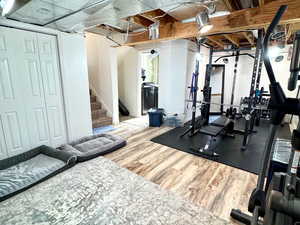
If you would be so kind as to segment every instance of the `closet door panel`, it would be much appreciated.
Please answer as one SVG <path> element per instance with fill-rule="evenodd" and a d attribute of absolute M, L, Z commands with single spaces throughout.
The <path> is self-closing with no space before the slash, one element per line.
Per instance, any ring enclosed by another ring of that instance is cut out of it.
<path fill-rule="evenodd" d="M 4 137 L 4 133 L 2 119 L 0 115 L 0 160 L 5 158 L 9 155 L 7 153 L 6 142 Z"/>
<path fill-rule="evenodd" d="M 4 124 L 4 128 L 8 134 L 7 136 L 7 140 L 6 141 L 11 150 L 16 151 L 22 151 L 23 145 L 22 141 L 21 132 L 23 132 L 22 128 L 20 124 L 20 113 L 17 111 L 9 111 L 11 112 L 6 112 L 4 115 L 4 119 L 5 123 Z"/>
<path fill-rule="evenodd" d="M 21 70 L 25 80 L 24 83 L 24 92 L 26 96 L 26 113 L 28 120 L 28 129 L 30 138 L 31 148 L 33 148 L 42 145 L 50 145 L 49 128 L 47 118 L 45 99 L 42 80 L 38 47 L 37 34 L 33 32 L 21 31 L 19 37 L 21 40 L 20 52 L 18 56 L 18 60 L 20 65 L 19 69 Z"/>
<path fill-rule="evenodd" d="M 18 49 L 18 37 L 14 29 L 0 27 L 0 113 L 2 128 L 0 131 L 0 138 L 5 140 L 5 147 L 8 157 L 28 150 L 29 144 L 27 130 L 27 123 L 25 115 L 23 85 L 24 85 L 23 78 L 17 69 L 19 65 L 18 60 L 16 60 L 16 53 Z M 4 148 L 2 143 L 0 152 L 4 152 L 3 148 Z"/>
<path fill-rule="evenodd" d="M 1 72 L 0 77 L 1 75 L 0 84 L 0 97 L 4 100 L 9 101 L 14 99 L 14 92 L 12 82 L 12 75 L 10 69 L 9 60 L 8 58 L 4 56 L 3 58 L 0 58 L 0 70 Z"/>
<path fill-rule="evenodd" d="M 38 34 L 39 51 L 41 67 L 43 84 L 46 103 L 50 134 L 51 143 L 56 146 L 66 143 L 66 129 L 64 109 L 62 95 L 60 74 L 56 41 L 56 37 L 48 35 Z"/>

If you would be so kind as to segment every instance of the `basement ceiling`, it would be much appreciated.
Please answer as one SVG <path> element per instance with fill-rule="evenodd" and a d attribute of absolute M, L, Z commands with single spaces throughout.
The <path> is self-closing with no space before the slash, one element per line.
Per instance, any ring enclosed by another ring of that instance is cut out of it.
<path fill-rule="evenodd" d="M 30 2 L 15 12 L 8 16 L 8 18 L 28 23 L 55 28 L 64 31 L 81 31 L 100 24 L 105 24 L 125 31 L 129 23 L 124 20 L 124 18 L 145 12 L 157 9 L 161 9 L 166 12 L 170 12 L 170 15 L 179 20 L 187 18 L 193 17 L 201 7 L 199 4 L 219 1 L 207 0 L 71 0 L 31 0 Z"/>
<path fill-rule="evenodd" d="M 71 0 L 28 0 L 28 3 L 7 17 L 11 19 L 23 22 L 52 28 L 68 32 L 78 32 L 87 31 L 103 35 L 119 44 L 128 42 L 127 30 L 131 36 L 136 36 L 146 32 L 150 24 L 158 21 L 162 24 L 177 22 L 187 22 L 196 15 L 199 11 L 203 10 L 203 6 L 213 2 L 216 7 L 216 13 L 212 14 L 213 17 L 247 8 L 257 7 L 264 2 L 266 3 L 275 0 L 172 0 Z M 213 37 L 208 37 L 205 43 L 216 48 L 223 48 L 228 45 L 243 46 L 255 46 L 255 38 L 251 31 L 225 35 L 216 35 Z"/>

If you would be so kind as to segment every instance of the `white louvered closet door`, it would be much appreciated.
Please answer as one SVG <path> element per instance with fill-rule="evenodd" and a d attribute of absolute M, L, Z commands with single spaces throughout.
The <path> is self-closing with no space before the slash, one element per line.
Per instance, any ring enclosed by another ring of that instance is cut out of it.
<path fill-rule="evenodd" d="M 0 148 L 0 157 L 5 158 L 25 151 L 43 144 L 55 147 L 66 142 L 66 132 L 59 69 L 56 42 L 56 37 L 32 32 L 0 27 L 0 61 L 8 62 L 0 64 Z M 1 50 L 1 36 L 4 36 L 6 49 Z"/>

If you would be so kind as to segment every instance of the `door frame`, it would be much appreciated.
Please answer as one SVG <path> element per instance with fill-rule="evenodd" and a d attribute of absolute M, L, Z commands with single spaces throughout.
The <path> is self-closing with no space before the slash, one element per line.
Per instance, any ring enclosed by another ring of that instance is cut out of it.
<path fill-rule="evenodd" d="M 220 112 L 210 112 L 210 115 L 222 115 L 224 112 L 224 96 L 225 92 L 224 94 L 225 86 L 225 68 L 226 68 L 224 64 L 211 64 L 212 68 L 213 67 L 223 68 L 222 75 L 221 93 L 221 99 Z"/>
<path fill-rule="evenodd" d="M 141 77 L 142 73 L 142 55 L 145 54 L 151 54 L 151 50 L 154 50 L 158 52 L 159 53 L 159 48 L 148 48 L 139 51 L 139 64 L 138 73 L 137 75 L 140 82 L 139 81 L 139 86 L 137 91 L 138 101 L 140 104 L 141 116 L 143 116 L 147 115 L 147 113 L 143 113 L 143 103 L 144 105 L 142 94 L 143 94 L 142 87 L 143 81 Z M 160 73 L 159 70 L 159 66 L 158 67 L 157 80 L 157 84 L 159 87 L 159 77 Z M 158 101 L 159 89 L 158 87 L 157 99 L 157 107 L 158 105 Z M 158 60 L 159 60 L 158 65 L 161 65 L 160 64 L 160 56 Z M 157 55 L 159 56 L 159 54 Z"/>

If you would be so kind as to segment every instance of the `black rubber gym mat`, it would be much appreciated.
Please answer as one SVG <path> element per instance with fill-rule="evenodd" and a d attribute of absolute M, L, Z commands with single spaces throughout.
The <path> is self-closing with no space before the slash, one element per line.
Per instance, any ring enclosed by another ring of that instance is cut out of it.
<path fill-rule="evenodd" d="M 270 126 L 269 122 L 266 121 L 262 121 L 259 127 L 255 127 L 257 133 L 252 135 L 250 142 L 248 145 L 247 150 L 243 151 L 241 149 L 243 137 L 242 135 L 237 135 L 236 133 L 235 138 L 227 137 L 221 140 L 215 152 L 219 154 L 219 158 L 209 158 L 210 159 L 217 162 L 243 170 L 253 173 L 258 174 L 260 165 L 258 164 L 261 160 L 264 147 L 266 139 L 267 138 Z M 152 139 L 151 141 L 173 148 L 196 155 L 206 158 L 208 157 L 202 155 L 195 152 L 190 149 L 192 148 L 199 148 L 204 146 L 209 137 L 208 135 L 198 134 L 192 137 L 185 136 L 181 138 L 179 136 L 188 128 L 184 127 L 180 127 L 171 130 L 163 134 Z M 277 137 L 285 139 L 290 139 L 291 137 L 290 129 L 288 124 L 278 128 Z M 242 119 L 235 123 L 235 129 L 242 129 L 245 121 Z"/>

